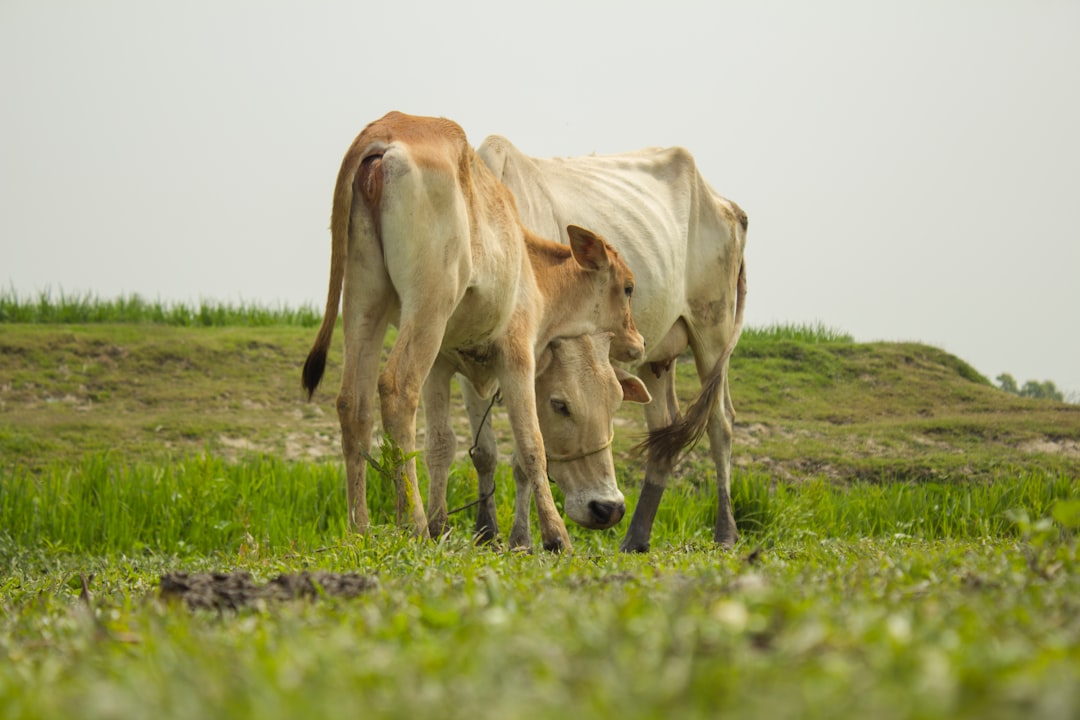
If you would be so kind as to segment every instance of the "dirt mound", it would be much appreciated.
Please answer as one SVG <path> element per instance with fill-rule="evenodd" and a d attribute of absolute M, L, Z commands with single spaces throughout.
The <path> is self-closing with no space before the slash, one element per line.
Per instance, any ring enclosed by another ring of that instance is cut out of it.
<path fill-rule="evenodd" d="M 352 573 L 304 572 L 297 574 L 282 574 L 262 585 L 256 582 L 247 571 L 232 573 L 197 573 L 175 572 L 161 575 L 160 592 L 162 597 L 182 600 L 191 609 L 236 609 L 254 604 L 259 601 L 276 601 L 300 599 L 318 600 L 329 597 L 352 598 L 377 586 L 375 578 Z"/>

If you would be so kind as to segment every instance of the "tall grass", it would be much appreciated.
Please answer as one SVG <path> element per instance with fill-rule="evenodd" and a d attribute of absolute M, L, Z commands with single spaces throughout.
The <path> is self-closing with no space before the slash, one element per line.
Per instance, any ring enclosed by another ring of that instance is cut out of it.
<path fill-rule="evenodd" d="M 1013 515 L 1021 511 L 1032 517 L 1049 517 L 1056 503 L 1080 499 L 1080 488 L 1071 477 L 1038 472 L 1025 472 L 1000 476 L 993 482 L 951 483 L 880 483 L 858 482 L 840 486 L 821 480 L 795 484 L 777 484 L 771 487 L 767 477 L 737 474 L 733 481 L 733 499 L 739 527 L 766 544 L 780 543 L 796 537 L 835 537 L 847 539 L 866 537 L 914 537 L 924 539 L 969 539 L 1008 535 L 1018 531 Z"/>
<path fill-rule="evenodd" d="M 203 300 L 196 304 L 147 300 L 136 294 L 109 299 L 101 298 L 91 293 L 65 293 L 61 290 L 55 297 L 50 290 L 41 291 L 35 296 L 22 297 L 12 289 L 0 290 L 0 323 L 78 324 L 95 323 L 141 323 L 196 327 L 291 325 L 309 327 L 317 325 L 321 320 L 321 312 L 310 306 L 296 308 L 242 302 L 237 304 L 215 302 Z"/>
<path fill-rule="evenodd" d="M 48 289 L 40 291 L 34 296 L 20 296 L 13 288 L 0 290 L 0 323 L 148 323 L 179 326 L 223 326 L 230 325 L 253 326 L 292 325 L 311 327 L 318 325 L 322 318 L 321 310 L 311 306 L 291 308 L 280 305 L 272 306 L 253 302 L 233 304 L 203 300 L 196 304 L 145 299 L 136 293 L 111 299 L 102 298 L 92 293 L 66 293 L 61 290 L 55 295 Z M 815 323 L 780 323 L 743 329 L 743 338 L 749 340 L 788 340 L 806 343 L 851 343 L 854 338 L 849 334 L 819 322 Z"/>
<path fill-rule="evenodd" d="M 108 454 L 87 457 L 81 464 L 56 466 L 38 474 L 19 469 L 0 471 L 0 546 L 80 554 L 107 554 L 145 551 L 168 554 L 233 554 L 258 547 L 273 552 L 291 548 L 307 549 L 334 544 L 347 535 L 343 476 L 339 463 L 291 463 L 259 455 L 234 464 L 210 456 L 157 464 L 123 462 Z M 967 539 L 1016 533 L 1015 513 L 1047 518 L 1056 502 L 1080 498 L 1080 488 L 1068 477 L 1030 472 L 990 483 L 941 484 L 861 483 L 839 486 L 822 481 L 771 485 L 767 477 L 737 472 L 733 486 L 733 501 L 744 540 L 768 546 L 815 538 L 912 537 L 927 539 Z M 653 546 L 677 545 L 703 538 L 715 516 L 715 494 L 686 485 L 668 492 L 656 521 Z M 389 482 L 369 482 L 369 501 L 376 524 L 393 524 L 393 500 Z M 456 467 L 451 502 L 463 502 L 473 490 L 470 470 Z M 500 488 L 500 510 L 510 511 L 512 485 L 506 477 Z M 583 548 L 601 549 L 608 534 L 587 534 Z M 470 533 L 472 520 L 464 514 L 450 519 L 460 532 Z M 636 502 L 636 488 L 627 490 L 629 504 Z"/>
<path fill-rule="evenodd" d="M 202 553 L 235 553 L 246 547 L 264 546 L 312 548 L 345 533 L 345 504 L 341 474 L 338 464 L 296 464 L 262 456 L 233 464 L 211 456 L 158 464 L 121 462 L 108 453 L 87 458 L 80 464 L 55 466 L 40 474 L 18 469 L 0 475 L 0 540 L 18 547 L 91 554 L 131 553 L 145 550 L 173 554 Z"/>
<path fill-rule="evenodd" d="M 854 343 L 853 337 L 849 334 L 834 328 L 829 327 L 820 322 L 810 324 L 788 323 L 775 323 L 765 326 L 744 328 L 741 338 L 751 341 L 787 340 L 810 344 L 827 343 Z"/>

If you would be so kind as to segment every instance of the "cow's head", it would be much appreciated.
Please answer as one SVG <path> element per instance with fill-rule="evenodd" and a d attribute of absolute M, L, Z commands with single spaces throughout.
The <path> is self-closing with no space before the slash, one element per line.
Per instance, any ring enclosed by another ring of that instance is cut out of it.
<path fill-rule="evenodd" d="M 619 254 L 603 238 L 588 230 L 574 225 L 568 225 L 567 230 L 573 257 L 584 269 L 597 272 L 598 310 L 598 327 L 614 329 L 615 333 L 611 346 L 611 358 L 620 361 L 633 361 L 641 358 L 644 353 L 644 339 L 638 331 L 632 317 L 631 302 L 634 289 L 634 275 Z"/>
<path fill-rule="evenodd" d="M 604 529 L 619 523 L 625 512 L 624 498 L 617 485 L 611 448 L 614 414 L 623 400 L 646 403 L 652 400 L 641 379 L 612 367 L 609 357 L 613 333 L 554 339 L 539 357 L 536 390 L 538 417 L 547 456 L 548 474 L 564 494 L 566 516 L 589 529 Z"/>

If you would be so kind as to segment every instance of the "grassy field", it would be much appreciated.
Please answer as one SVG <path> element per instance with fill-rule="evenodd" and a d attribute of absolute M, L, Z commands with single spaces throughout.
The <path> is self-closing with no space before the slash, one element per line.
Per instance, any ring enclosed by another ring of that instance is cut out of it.
<path fill-rule="evenodd" d="M 48 297 L 37 316 L 9 297 L 0 326 L 0 718 L 417 717 L 1071 718 L 1080 715 L 1080 587 L 1076 546 L 1080 517 L 1080 407 L 1007 396 L 954 356 L 919 344 L 859 344 L 829 328 L 775 327 L 746 332 L 731 366 L 737 418 L 734 503 L 742 539 L 732 552 L 710 543 L 715 497 L 703 451 L 690 454 L 663 501 L 649 555 L 617 554 L 623 527 L 596 533 L 571 526 L 572 556 L 528 555 L 472 546 L 468 513 L 452 516 L 452 533 L 441 541 L 417 543 L 393 527 L 389 488 L 374 482 L 370 499 L 377 531 L 363 538 L 348 533 L 333 400 L 340 364 L 340 334 L 324 388 L 307 404 L 299 389 L 299 369 L 314 333 L 296 313 L 204 305 L 213 322 L 168 321 L 173 306 L 123 318 L 86 297 L 78 324 L 64 323 Z M 256 583 L 312 570 L 358 574 L 368 588 L 353 598 L 320 591 L 313 600 L 258 601 L 234 610 L 195 609 L 161 594 L 160 577 L 173 573 L 249 573 Z M 642 429 L 639 409 L 620 414 L 616 458 L 629 505 L 634 506 L 642 467 L 630 451 Z M 474 474 L 463 462 L 453 469 L 450 504 L 461 505 L 475 497 Z M 509 527 L 513 483 L 504 469 L 497 484 L 502 526 Z M 680 395 L 695 392 L 690 363 L 680 369 Z"/>

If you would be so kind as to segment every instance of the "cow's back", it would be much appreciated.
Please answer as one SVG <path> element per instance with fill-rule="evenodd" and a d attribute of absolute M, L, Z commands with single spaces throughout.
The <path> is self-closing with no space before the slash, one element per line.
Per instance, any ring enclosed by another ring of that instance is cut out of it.
<path fill-rule="evenodd" d="M 523 154 L 505 138 L 492 135 L 476 151 L 515 195 L 523 222 L 534 231 L 566 240 L 566 224 L 587 226 L 608 238 L 625 258 L 637 281 L 634 303 L 634 320 L 650 347 L 659 342 L 679 317 L 690 317 L 709 304 L 731 302 L 722 286 L 733 286 L 742 255 L 745 234 L 739 231 L 741 210 L 715 192 L 701 176 L 691 154 L 683 148 L 651 148 L 615 155 L 598 155 L 567 158 L 532 158 Z M 718 282 L 721 276 L 730 276 L 731 282 Z"/>
<path fill-rule="evenodd" d="M 361 158 L 355 181 L 354 204 L 361 201 L 374 218 L 373 226 L 388 275 L 404 310 L 411 306 L 423 314 L 423 303 L 438 296 L 432 289 L 437 284 L 447 291 L 440 299 L 456 308 L 445 330 L 444 347 L 480 344 L 505 331 L 513 303 L 506 300 L 519 296 L 524 244 L 512 197 L 477 157 L 460 126 L 448 119 L 410 116 L 394 112 L 366 126 L 349 150 Z"/>

